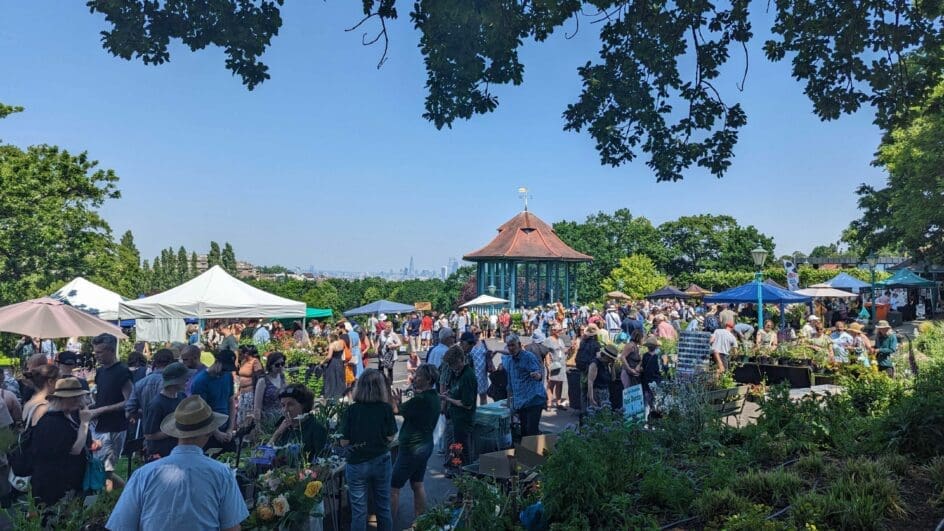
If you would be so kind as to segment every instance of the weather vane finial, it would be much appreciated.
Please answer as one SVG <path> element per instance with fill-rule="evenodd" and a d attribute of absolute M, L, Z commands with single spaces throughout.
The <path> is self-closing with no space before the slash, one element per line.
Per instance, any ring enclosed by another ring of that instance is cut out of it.
<path fill-rule="evenodd" d="M 528 200 L 533 196 L 530 196 L 528 188 L 522 186 L 518 188 L 518 192 L 519 198 L 523 199 L 524 205 L 524 211 L 528 212 Z"/>

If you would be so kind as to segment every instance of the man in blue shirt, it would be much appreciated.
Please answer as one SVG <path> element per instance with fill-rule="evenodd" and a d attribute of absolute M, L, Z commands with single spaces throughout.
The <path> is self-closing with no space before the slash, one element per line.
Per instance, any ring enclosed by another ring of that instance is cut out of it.
<path fill-rule="evenodd" d="M 509 383 L 509 397 L 507 403 L 511 410 L 519 416 L 522 436 L 536 435 L 540 434 L 540 421 L 543 410 L 547 402 L 547 397 L 545 387 L 543 383 L 544 371 L 543 365 L 533 353 L 522 349 L 518 335 L 510 334 L 506 339 L 506 347 L 507 353 L 502 356 L 502 365 L 506 371 Z"/>
<path fill-rule="evenodd" d="M 263 345 L 269 342 L 271 337 L 269 330 L 260 322 L 258 327 L 253 334 L 252 339 L 253 343 L 258 346 Z"/>
<path fill-rule="evenodd" d="M 131 476 L 106 525 L 110 531 L 161 531 L 171 529 L 238 531 L 249 513 L 236 481 L 228 466 L 205 456 L 202 449 L 211 435 L 229 419 L 225 415 L 214 413 L 206 402 L 198 396 L 192 396 L 183 400 L 172 414 L 167 416 L 161 424 L 161 431 L 178 439 L 178 444 L 168 456 L 141 467 Z"/>

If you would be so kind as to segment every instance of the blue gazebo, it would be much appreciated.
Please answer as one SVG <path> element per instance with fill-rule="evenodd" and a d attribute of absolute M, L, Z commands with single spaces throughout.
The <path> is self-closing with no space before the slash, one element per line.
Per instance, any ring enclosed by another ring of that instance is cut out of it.
<path fill-rule="evenodd" d="M 780 306 L 781 328 L 785 325 L 785 317 L 784 306 L 788 304 L 803 303 L 812 303 L 812 297 L 802 295 L 765 283 L 761 283 L 761 296 L 764 304 L 776 304 Z M 705 303 L 756 303 L 758 299 L 758 281 L 753 281 L 704 298 Z"/>

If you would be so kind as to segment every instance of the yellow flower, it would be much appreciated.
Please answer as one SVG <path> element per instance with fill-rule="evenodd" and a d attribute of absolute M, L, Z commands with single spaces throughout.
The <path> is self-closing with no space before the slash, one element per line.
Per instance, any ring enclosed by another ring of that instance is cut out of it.
<path fill-rule="evenodd" d="M 313 498 L 318 495 L 321 490 L 323 485 L 321 481 L 313 481 L 308 483 L 305 489 L 305 496 L 309 498 Z"/>
<path fill-rule="evenodd" d="M 272 501 L 272 505 L 274 512 L 277 517 L 281 517 L 285 515 L 290 509 L 289 504 L 287 500 L 284 495 L 280 495 Z"/>
<path fill-rule="evenodd" d="M 274 513 L 272 508 L 267 505 L 262 505 L 264 506 L 260 506 L 256 509 L 258 515 L 261 520 L 266 521 L 270 520 L 274 517 Z"/>

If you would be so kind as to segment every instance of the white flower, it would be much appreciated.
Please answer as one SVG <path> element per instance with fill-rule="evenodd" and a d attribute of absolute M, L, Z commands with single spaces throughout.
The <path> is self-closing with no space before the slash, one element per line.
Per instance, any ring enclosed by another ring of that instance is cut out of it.
<path fill-rule="evenodd" d="M 272 501 L 272 505 L 274 512 L 277 517 L 281 517 L 285 515 L 290 509 L 289 504 L 287 500 L 284 495 L 280 495 Z"/>
<path fill-rule="evenodd" d="M 270 501 L 267 495 L 260 495 L 257 500 L 257 505 L 261 506 L 264 505 L 269 505 Z"/>

